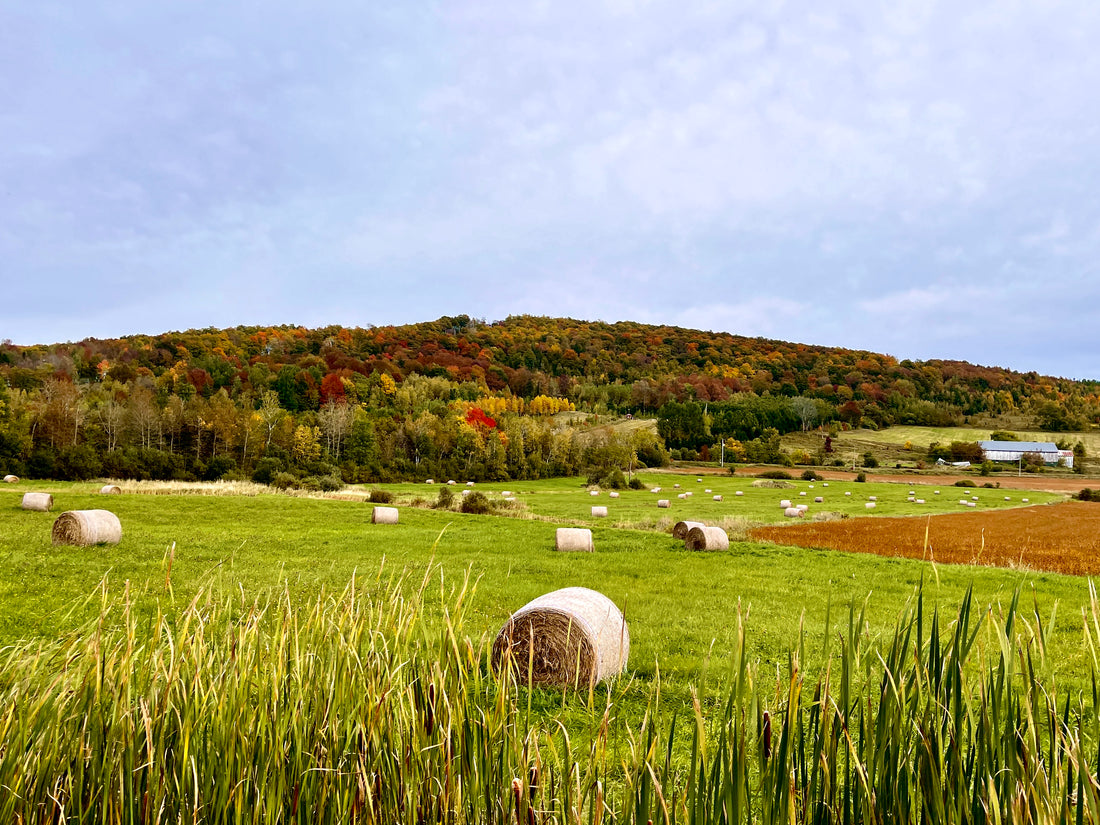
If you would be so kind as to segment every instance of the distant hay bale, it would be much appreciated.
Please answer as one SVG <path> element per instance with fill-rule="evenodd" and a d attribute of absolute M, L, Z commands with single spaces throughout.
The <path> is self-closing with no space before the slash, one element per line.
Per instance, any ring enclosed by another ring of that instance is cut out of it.
<path fill-rule="evenodd" d="M 978 505 L 974 502 L 966 502 L 967 506 L 970 507 L 975 507 Z"/>
<path fill-rule="evenodd" d="M 916 499 L 915 503 L 920 504 L 925 504 L 925 500 L 923 499 Z"/>
<path fill-rule="evenodd" d="M 52 544 L 57 545 L 88 546 L 100 544 L 118 544 L 121 539 L 122 531 L 121 524 L 117 516 L 109 510 L 71 510 L 63 513 L 55 520 L 52 530 Z"/>
<path fill-rule="evenodd" d="M 868 497 L 869 501 L 873 502 L 877 501 L 877 496 L 872 495 Z"/>
<path fill-rule="evenodd" d="M 784 515 L 789 518 L 800 518 L 803 516 L 803 512 L 800 508 L 794 507 L 789 507 L 784 510 Z"/>
<path fill-rule="evenodd" d="M 41 512 L 48 512 L 53 507 L 53 499 L 51 494 L 35 492 L 26 492 L 23 497 L 21 505 L 22 509 Z"/>
<path fill-rule="evenodd" d="M 657 501 L 657 508 L 670 508 L 670 501 L 667 499 L 661 499 Z"/>
<path fill-rule="evenodd" d="M 655 487 L 650 490 L 651 493 L 658 493 L 662 490 L 661 489 L 660 487 Z"/>
<path fill-rule="evenodd" d="M 687 491 L 683 494 L 685 498 L 689 498 L 693 496 L 693 491 Z"/>
<path fill-rule="evenodd" d="M 824 499 L 822 496 L 816 496 L 814 499 L 814 503 L 823 503 Z"/>
<path fill-rule="evenodd" d="M 688 532 L 695 527 L 703 527 L 705 523 L 694 521 L 679 521 L 672 527 L 672 535 L 675 539 L 682 540 L 686 539 Z"/>
<path fill-rule="evenodd" d="M 1024 503 L 1028 503 L 1029 501 L 1029 499 L 1027 498 L 1023 498 L 1020 500 Z"/>
<path fill-rule="evenodd" d="M 516 611 L 503 626 L 493 643 L 492 664 L 496 671 L 508 665 L 519 683 L 561 687 L 572 686 L 586 688 L 619 675 L 626 667 L 629 655 L 630 640 L 628 627 L 623 615 L 613 602 L 601 593 L 583 587 L 570 587 L 540 596 Z"/>
<path fill-rule="evenodd" d="M 589 494 L 591 495 L 589 496 L 596 496 L 600 495 L 598 490 L 591 490 Z"/>
<path fill-rule="evenodd" d="M 712 489 L 711 488 L 707 488 L 703 491 L 708 494 L 712 493 Z"/>
<path fill-rule="evenodd" d="M 679 499 L 684 500 L 686 499 L 686 494 L 682 493 L 681 493 L 677 495 L 678 500 Z"/>
<path fill-rule="evenodd" d="M 779 502 L 779 506 L 781 509 L 785 509 L 789 508 L 793 505 L 790 499 L 784 499 Z"/>
<path fill-rule="evenodd" d="M 465 485 L 471 487 L 475 485 L 475 482 L 473 481 L 467 481 Z"/>
<path fill-rule="evenodd" d="M 591 530 L 586 528 L 557 528 L 555 538 L 555 550 L 566 552 L 594 552 L 594 544 Z"/>
<path fill-rule="evenodd" d="M 797 505 L 796 506 L 796 510 L 797 509 L 804 512 L 808 510 L 809 509 L 809 505 L 805 504 L 799 504 Z"/>
<path fill-rule="evenodd" d="M 620 493 L 616 491 L 612 491 L 608 493 L 609 498 L 618 498 L 620 497 Z"/>
<path fill-rule="evenodd" d="M 803 497 L 807 496 L 807 492 L 805 491 L 800 491 L 799 494 L 799 496 Z"/>
<path fill-rule="evenodd" d="M 512 496 L 512 491 L 507 490 L 503 490 L 500 494 L 502 497 L 507 498 Z"/>
<path fill-rule="evenodd" d="M 723 496 L 719 494 L 713 496 L 713 500 L 717 502 L 719 502 L 723 501 Z"/>
<path fill-rule="evenodd" d="M 678 483 L 674 483 L 674 486 L 673 484 L 674 489 L 679 489 L 681 485 Z"/>
<path fill-rule="evenodd" d="M 4 476 L 3 481 L 6 483 L 18 483 L 20 479 L 14 475 L 9 474 Z"/>
<path fill-rule="evenodd" d="M 829 483 L 828 482 L 824 482 L 823 485 L 823 487 L 828 487 L 829 485 Z"/>
<path fill-rule="evenodd" d="M 1005 496 L 1004 499 L 1006 501 L 1010 501 L 1011 499 L 1011 497 L 1009 496 Z"/>
<path fill-rule="evenodd" d="M 606 517 L 608 516 L 608 508 L 605 506 L 592 506 L 591 509 L 591 516 L 599 518 Z"/>
<path fill-rule="evenodd" d="M 711 526 L 693 528 L 689 531 L 685 540 L 685 547 L 692 551 L 705 550 L 710 551 L 727 550 L 729 546 L 729 539 L 727 533 L 721 527 Z"/>
<path fill-rule="evenodd" d="M 109 484 L 101 487 L 99 493 L 103 495 L 117 495 L 122 493 L 121 486 Z"/>
<path fill-rule="evenodd" d="M 739 497 L 744 495 L 743 491 L 736 491 L 734 495 Z"/>
<path fill-rule="evenodd" d="M 846 491 L 845 494 L 845 496 L 851 496 L 851 491 Z"/>
<path fill-rule="evenodd" d="M 399 524 L 399 509 L 394 507 L 377 506 L 372 509 L 372 523 L 377 524 Z"/>
<path fill-rule="evenodd" d="M 701 477 L 697 477 L 699 478 L 696 478 L 696 481 L 700 483 L 702 482 L 702 478 Z"/>
<path fill-rule="evenodd" d="M 870 501 L 865 503 L 865 508 L 868 509 L 873 509 L 877 507 L 876 502 L 872 501 Z"/>
<path fill-rule="evenodd" d="M 425 484 L 431 485 L 435 483 L 434 479 L 428 478 L 430 479 L 426 479 Z"/>
<path fill-rule="evenodd" d="M 456 481 L 452 479 L 451 479 L 446 482 L 449 485 L 455 485 L 456 483 Z"/>

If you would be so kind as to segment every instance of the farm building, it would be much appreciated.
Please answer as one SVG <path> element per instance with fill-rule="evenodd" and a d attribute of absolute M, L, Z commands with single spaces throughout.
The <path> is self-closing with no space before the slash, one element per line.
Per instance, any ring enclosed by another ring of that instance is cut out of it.
<path fill-rule="evenodd" d="M 1026 454 L 1038 454 L 1046 464 L 1056 464 L 1061 460 L 1066 467 L 1072 468 L 1074 457 L 1072 450 L 1061 450 L 1052 442 L 979 441 L 985 460 L 996 461 L 1017 462 Z"/>

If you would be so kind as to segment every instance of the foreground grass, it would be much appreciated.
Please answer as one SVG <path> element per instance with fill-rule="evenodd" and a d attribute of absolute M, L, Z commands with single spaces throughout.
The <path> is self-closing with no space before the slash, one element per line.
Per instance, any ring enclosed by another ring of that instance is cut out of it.
<path fill-rule="evenodd" d="M 965 592 L 953 622 L 926 607 L 920 594 L 903 609 L 891 632 L 877 640 L 858 605 L 849 609 L 836 637 L 825 632 L 820 666 L 805 670 L 807 636 L 777 670 L 753 660 L 740 614 L 731 615 L 735 641 L 718 668 L 725 676 L 717 690 L 697 682 L 687 712 L 662 700 L 660 679 L 651 680 L 641 714 L 624 702 L 623 684 L 577 692 L 528 691 L 488 669 L 488 635 L 466 633 L 473 594 L 469 578 L 435 604 L 436 616 L 427 615 L 435 570 L 419 581 L 374 579 L 351 582 L 340 594 L 297 605 L 287 589 L 260 600 L 201 592 L 181 612 L 174 609 L 171 588 L 153 616 L 138 616 L 129 590 L 119 599 L 104 591 L 89 622 L 56 641 L 7 648 L 0 662 L 0 820 L 23 823 L 562 823 L 922 823 L 1095 821 L 1100 814 L 1097 777 L 1096 657 L 1100 623 L 1094 594 L 1083 627 L 1093 690 L 1066 698 L 1053 670 L 1049 622 L 1010 599 L 1003 610 L 982 611 Z M 576 708 L 573 730 L 531 710 L 548 699 Z"/>

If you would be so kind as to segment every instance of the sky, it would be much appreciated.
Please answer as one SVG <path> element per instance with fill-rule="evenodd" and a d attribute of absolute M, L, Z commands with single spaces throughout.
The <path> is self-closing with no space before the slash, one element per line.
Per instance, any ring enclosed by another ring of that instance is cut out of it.
<path fill-rule="evenodd" d="M 127 0 L 37 0 L 0 5 L 0 338 L 30 344 L 246 324 L 377 325 L 409 323 L 464 313 L 487 321 L 523 314 L 662 324 L 882 352 L 910 359 L 944 358 L 1076 378 L 1100 379 L 1100 8 L 1096 0 L 1015 0 L 850 2 L 575 0 L 451 2 L 360 0 Z"/>

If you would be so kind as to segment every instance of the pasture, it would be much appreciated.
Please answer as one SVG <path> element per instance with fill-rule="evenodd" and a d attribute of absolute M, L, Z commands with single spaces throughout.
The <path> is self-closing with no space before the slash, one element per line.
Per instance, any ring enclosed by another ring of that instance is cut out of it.
<path fill-rule="evenodd" d="M 979 807 L 988 787 L 940 784 L 921 775 L 923 725 L 951 706 L 960 735 L 944 736 L 940 763 L 964 765 L 984 725 L 1021 725 L 1000 712 L 1032 701 L 1050 679 L 1055 720 L 1058 695 L 1086 690 L 1093 665 L 1080 622 L 1096 615 L 1088 579 L 1029 570 L 943 564 L 745 540 L 748 526 L 784 522 L 779 500 L 808 501 L 813 512 L 848 513 L 847 523 L 954 510 L 959 491 L 903 485 L 797 481 L 785 489 L 751 487 L 751 478 L 650 474 L 645 490 L 593 495 L 576 479 L 475 486 L 494 501 L 507 489 L 519 500 L 502 515 L 468 515 L 412 505 L 436 498 L 438 485 L 387 485 L 401 511 L 398 525 L 373 524 L 364 489 L 329 498 L 281 495 L 152 495 L 150 485 L 105 498 L 93 484 L 33 484 L 56 500 L 50 514 L 18 509 L 27 482 L 0 491 L 0 641 L 6 660 L 2 685 L 13 697 L 43 689 L 62 661 L 72 677 L 31 716 L 11 711 L 2 721 L 22 745 L 0 754 L 0 773 L 7 783 L 36 775 L 16 761 L 33 756 L 74 782 L 69 808 L 97 812 L 89 821 L 149 821 L 150 798 L 181 821 L 209 821 L 263 821 L 264 811 L 316 821 L 427 821 L 448 811 L 455 822 L 673 821 L 713 822 L 733 811 L 736 821 L 834 820 L 888 809 L 910 822 L 910 798 Z M 575 585 L 600 590 L 622 609 L 630 626 L 631 654 L 626 677 L 590 692 L 498 687 L 484 679 L 485 647 L 511 613 L 543 592 Z M 978 768 L 996 778 L 1007 807 L 1020 795 L 1047 810 L 1079 785 L 1084 741 L 1070 728 L 1057 733 L 1041 788 L 1026 760 L 1006 770 L 1020 746 L 984 750 Z M 119 545 L 80 548 L 51 545 L 50 526 L 61 510 L 110 508 L 124 525 Z M 738 527 L 728 552 L 690 553 L 665 530 L 681 518 Z M 961 708 L 941 677 L 969 659 L 980 678 L 987 662 L 1002 675 L 980 689 L 969 681 Z M 553 552 L 556 525 L 591 526 L 595 553 Z M 1028 630 L 1029 691 L 1016 698 L 1014 622 Z M 823 705 L 799 697 L 802 675 L 835 660 L 837 684 L 818 676 Z M 81 754 L 98 751 L 96 730 L 117 729 L 133 744 L 89 765 Z M 849 766 L 856 757 L 892 777 L 870 793 Z M 987 490 L 968 491 L 990 517 L 1020 503 Z M 27 784 L 43 822 L 55 817 L 56 791 Z M 160 708 L 156 684 L 166 684 L 165 714 L 133 711 L 126 695 Z M 107 815 L 97 795 L 79 799 L 79 789 L 101 787 L 120 802 Z M 885 666 L 907 704 L 878 694 Z M 1046 719 L 1047 708 L 1028 707 L 1022 734 L 1044 742 L 1026 719 Z M 849 752 L 843 738 L 858 727 L 862 753 Z M 1004 698 L 991 707 L 975 698 L 987 689 Z M 370 681 L 360 685 L 347 675 L 369 666 Z M 794 775 L 801 790 L 772 794 Z M 776 719 L 776 756 L 770 762 L 771 720 Z M 591 518 L 594 504 L 609 507 L 609 518 Z M 1063 498 L 1034 493 L 1032 505 Z M 20 668 L 40 674 L 23 686 Z M 197 735 L 189 763 L 186 736 Z M 471 749 L 450 760 L 450 746 Z"/>

